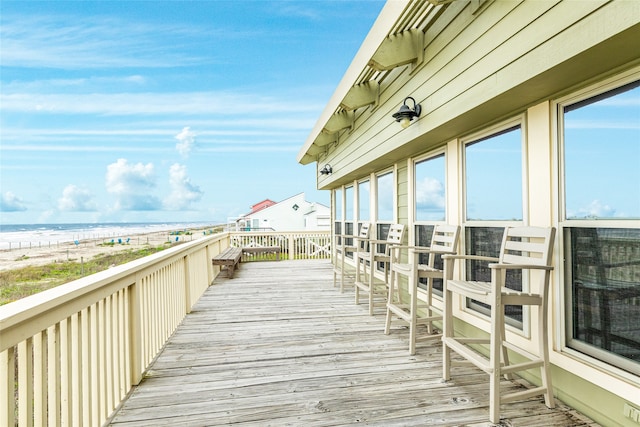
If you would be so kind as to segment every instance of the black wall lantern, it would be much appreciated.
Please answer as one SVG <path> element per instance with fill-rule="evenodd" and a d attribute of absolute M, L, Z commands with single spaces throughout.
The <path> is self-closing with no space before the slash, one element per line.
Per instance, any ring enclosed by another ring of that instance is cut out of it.
<path fill-rule="evenodd" d="M 327 164 L 319 172 L 323 175 L 328 175 L 332 173 L 332 169 L 331 165 Z"/>
<path fill-rule="evenodd" d="M 411 123 L 412 119 L 419 117 L 421 113 L 421 108 L 420 104 L 417 104 L 414 98 L 410 97 L 406 97 L 404 101 L 398 112 L 394 113 L 392 116 L 396 121 L 400 123 L 403 128 L 407 128 Z M 414 108 L 412 110 L 407 104 L 407 100 L 411 100 L 414 104 Z"/>

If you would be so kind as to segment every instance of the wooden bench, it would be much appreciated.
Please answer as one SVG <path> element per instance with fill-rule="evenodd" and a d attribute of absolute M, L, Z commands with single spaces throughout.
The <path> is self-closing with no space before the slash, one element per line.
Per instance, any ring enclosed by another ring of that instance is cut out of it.
<path fill-rule="evenodd" d="M 271 253 L 276 254 L 276 259 L 280 261 L 281 247 L 279 246 L 267 246 L 263 247 L 243 247 L 242 250 L 243 254 L 249 254 L 253 255 L 258 254 L 267 254 Z"/>
<path fill-rule="evenodd" d="M 241 248 L 231 247 L 226 249 L 222 252 L 212 258 L 212 265 L 219 265 L 226 266 L 227 275 L 229 278 L 233 278 L 234 272 L 236 267 L 239 263 L 241 259 L 242 252 Z"/>

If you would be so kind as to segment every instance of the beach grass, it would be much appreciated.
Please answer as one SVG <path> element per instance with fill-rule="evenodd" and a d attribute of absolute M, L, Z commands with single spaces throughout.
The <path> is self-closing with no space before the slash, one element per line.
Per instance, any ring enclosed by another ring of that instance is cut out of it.
<path fill-rule="evenodd" d="M 88 260 L 71 259 L 64 262 L 57 262 L 39 266 L 30 266 L 12 269 L 5 271 L 0 271 L 0 306 L 37 293 L 107 269 L 115 265 L 119 265 L 159 252 L 171 246 L 168 244 L 157 246 L 151 246 L 134 249 L 127 249 L 109 254 L 99 254 Z"/>

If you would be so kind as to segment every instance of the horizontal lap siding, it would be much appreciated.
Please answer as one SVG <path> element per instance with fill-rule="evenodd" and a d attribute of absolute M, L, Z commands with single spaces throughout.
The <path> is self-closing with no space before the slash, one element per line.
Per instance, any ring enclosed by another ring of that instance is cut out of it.
<path fill-rule="evenodd" d="M 380 87 L 380 104 L 372 111 L 372 107 L 360 109 L 355 130 L 341 134 L 340 142 L 322 161 L 332 165 L 339 181 L 357 178 L 444 143 L 450 138 L 463 135 L 478 127 L 505 117 L 525 111 L 527 107 L 544 98 L 553 87 L 541 87 L 540 92 L 526 91 L 527 98 L 513 96 L 494 102 L 502 95 L 605 39 L 619 29 L 590 29 L 590 25 L 601 21 L 613 26 L 623 13 L 624 5 L 593 1 L 587 2 L 564 2 L 537 1 L 533 2 L 493 2 L 483 12 L 474 15 L 469 2 L 453 2 L 427 31 L 424 63 L 415 71 L 409 66 L 400 67 L 392 71 Z M 402 129 L 391 117 L 408 95 L 422 104 L 423 112 L 419 120 L 406 129 Z M 469 120 L 454 120 L 467 112 Z M 488 102 L 485 109 L 474 110 Z"/>

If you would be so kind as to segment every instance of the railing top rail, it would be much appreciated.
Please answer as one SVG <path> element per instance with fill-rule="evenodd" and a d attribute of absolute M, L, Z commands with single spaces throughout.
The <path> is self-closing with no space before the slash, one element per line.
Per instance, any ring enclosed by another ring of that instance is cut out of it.
<path fill-rule="evenodd" d="M 119 266 L 76 280 L 5 305 L 0 307 L 0 352 L 46 328 L 95 303 L 105 297 L 133 283 L 146 271 L 156 270 L 176 260 L 195 252 L 212 243 L 228 238 L 228 232 L 223 232 L 182 244 Z"/>

